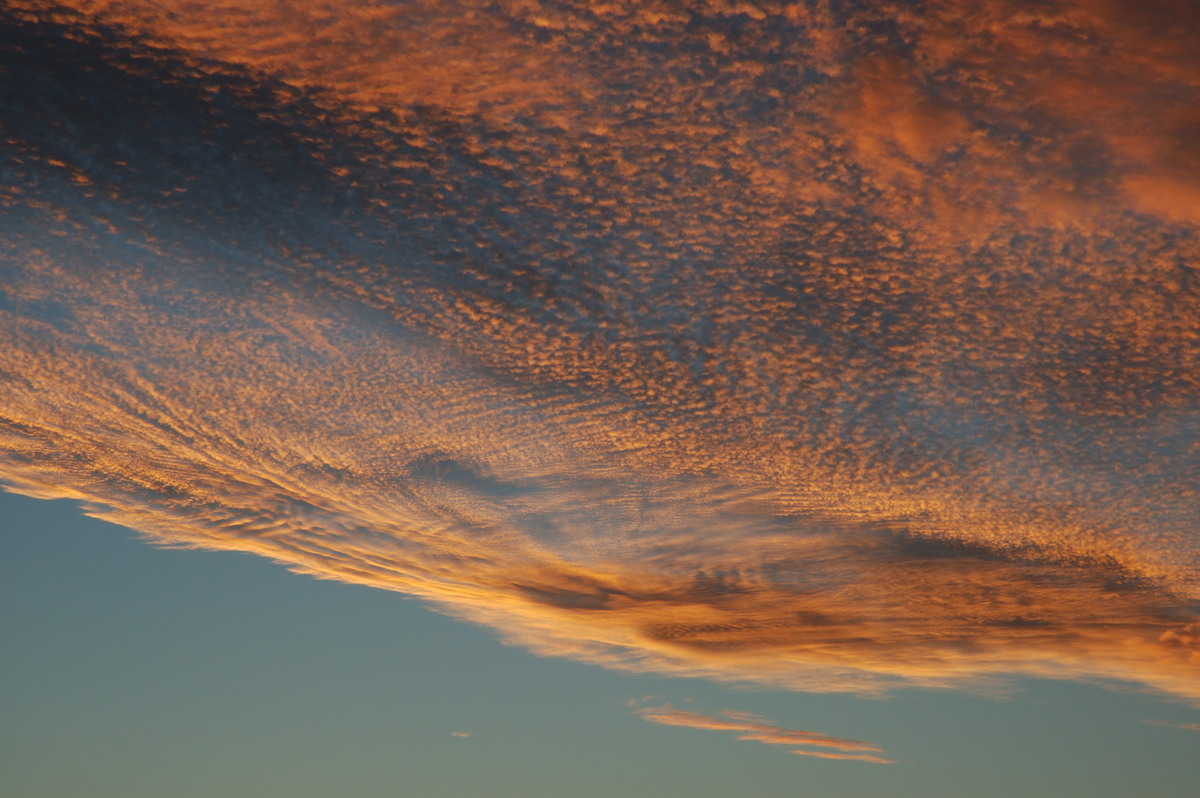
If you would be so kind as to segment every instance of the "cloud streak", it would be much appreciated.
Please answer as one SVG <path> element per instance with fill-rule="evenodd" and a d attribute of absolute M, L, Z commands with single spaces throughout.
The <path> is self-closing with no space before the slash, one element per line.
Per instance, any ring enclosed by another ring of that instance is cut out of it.
<path fill-rule="evenodd" d="M 1158 720 L 1144 719 L 1144 723 L 1187 731 L 1200 731 L 1200 723 L 1181 723 Z"/>
<path fill-rule="evenodd" d="M 738 739 L 758 742 L 769 745 L 788 746 L 803 746 L 807 748 L 790 750 L 791 754 L 814 757 L 872 762 L 880 764 L 890 764 L 891 760 L 875 755 L 882 750 L 874 744 L 858 740 L 834 737 L 816 732 L 782 728 L 760 717 L 741 712 L 728 710 L 721 713 L 720 718 L 672 708 L 668 703 L 661 706 L 635 707 L 634 711 L 645 720 L 664 725 L 701 729 L 736 732 Z M 811 748 L 832 750 L 806 750 Z"/>
<path fill-rule="evenodd" d="M 1133 683 L 1190 702 L 1200 701 L 1200 289 L 1193 131 L 1200 95 L 1190 5 L 1095 2 L 956 4 L 729 4 L 715 0 L 684 14 L 675 3 L 340 4 L 337 14 L 313 4 L 20 3 L 0 12 L 0 204 L 0 478 L 25 494 L 70 498 L 163 544 L 256 552 L 304 573 L 405 592 L 538 652 L 621 668 L 875 695 L 900 686 L 999 688 L 1014 675 Z"/>

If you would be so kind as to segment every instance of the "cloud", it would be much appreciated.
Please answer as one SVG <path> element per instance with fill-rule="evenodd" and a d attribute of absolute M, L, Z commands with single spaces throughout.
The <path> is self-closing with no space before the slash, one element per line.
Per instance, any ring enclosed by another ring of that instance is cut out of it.
<path fill-rule="evenodd" d="M 871 695 L 906 686 L 1000 689 L 1016 675 L 1127 683 L 1200 702 L 1200 492 L 1200 251 L 1189 200 L 1199 88 L 1188 6 L 1095 2 L 943 4 L 917 15 L 902 4 L 707 3 L 685 17 L 671 3 L 497 3 L 469 10 L 438 3 L 259 4 L 55 3 L 21 0 L 0 11 L 0 151 L 6 178 L 0 182 L 0 479 L 29 495 L 70 498 L 163 544 L 255 552 L 303 573 L 404 592 L 538 652 L 627 669 Z"/>
<path fill-rule="evenodd" d="M 451 732 L 451 736 L 457 738 L 469 738 L 473 736 L 471 732 L 459 731 Z"/>
<path fill-rule="evenodd" d="M 722 711 L 720 718 L 672 708 L 668 703 L 660 706 L 638 706 L 633 702 L 634 711 L 644 719 L 658 724 L 691 728 L 737 732 L 738 739 L 756 741 L 769 745 L 790 746 L 798 745 L 825 750 L 794 749 L 789 752 L 798 755 L 889 764 L 891 760 L 867 752 L 881 753 L 879 746 L 863 741 L 833 737 L 818 732 L 784 729 L 761 717 L 733 710 Z"/>
<path fill-rule="evenodd" d="M 1160 720 L 1144 719 L 1143 723 L 1177 729 L 1187 731 L 1200 731 L 1200 723 L 1180 723 Z"/>

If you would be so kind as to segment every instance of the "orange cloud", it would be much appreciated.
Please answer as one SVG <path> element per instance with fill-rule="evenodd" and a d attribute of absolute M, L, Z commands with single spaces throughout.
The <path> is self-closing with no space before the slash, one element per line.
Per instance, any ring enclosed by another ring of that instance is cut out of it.
<path fill-rule="evenodd" d="M 922 16 L 885 2 L 845 8 L 711 2 L 685 19 L 668 4 L 496 3 L 471 15 L 452 5 L 179 4 L 76 3 L 69 8 L 29 0 L 0 12 L 5 93 L 0 281 L 0 479 L 31 495 L 71 498 L 164 544 L 252 551 L 301 572 L 409 593 L 539 652 L 622 668 L 873 695 L 908 685 L 998 690 L 1017 675 L 1129 683 L 1198 701 L 1200 299 L 1194 266 L 1200 256 L 1190 204 L 1195 51 L 1164 5 L 1144 17 L 1123 3 L 977 4 L 941 4 Z"/>
<path fill-rule="evenodd" d="M 808 756 L 827 759 L 839 760 L 862 761 L 880 764 L 891 764 L 892 761 L 881 757 L 865 754 L 847 754 L 824 751 L 809 751 L 798 749 L 789 752 L 796 755 Z"/>
<path fill-rule="evenodd" d="M 722 711 L 723 719 L 673 708 L 669 705 L 653 707 L 639 707 L 635 706 L 635 712 L 645 720 L 663 725 L 680 726 L 690 728 L 740 732 L 738 739 L 755 741 L 770 745 L 802 745 L 814 748 L 835 749 L 836 753 L 828 751 L 791 750 L 793 754 L 826 758 L 865 761 L 880 763 L 891 763 L 887 759 L 873 755 L 853 752 L 881 752 L 880 748 L 874 744 L 862 741 L 828 736 L 817 732 L 785 729 L 758 717 L 735 711 Z"/>
<path fill-rule="evenodd" d="M 1180 723 L 1157 720 L 1148 720 L 1143 720 L 1144 723 L 1187 731 L 1200 731 L 1200 723 Z"/>
<path fill-rule="evenodd" d="M 182 0 L 81 0 L 64 4 L 22 0 L 13 7 L 58 19 L 79 20 L 125 31 L 145 43 L 175 51 L 198 63 L 214 60 L 249 69 L 252 74 L 280 79 L 295 87 L 333 94 L 335 104 L 350 104 L 361 110 L 400 110 L 411 105 L 449 105 L 456 113 L 481 113 L 508 116 L 550 106 L 583 105 L 582 86 L 569 86 L 560 76 L 579 73 L 566 62 L 556 63 L 550 50 L 535 45 L 539 25 L 533 19 L 514 29 L 506 12 L 467 2 L 384 4 L 356 2 L 335 5 L 309 0 L 289 0 L 279 3 L 256 0 L 218 0 L 199 4 Z"/>

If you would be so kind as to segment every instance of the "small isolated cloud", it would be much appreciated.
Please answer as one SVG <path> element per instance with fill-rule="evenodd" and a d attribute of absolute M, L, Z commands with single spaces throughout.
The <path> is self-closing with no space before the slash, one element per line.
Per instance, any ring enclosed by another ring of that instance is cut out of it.
<path fill-rule="evenodd" d="M 1143 719 L 1142 723 L 1187 731 L 1200 732 L 1200 723 L 1184 723 L 1150 719 Z"/>
<path fill-rule="evenodd" d="M 455 731 L 451 733 L 451 737 L 460 738 L 469 738 L 473 735 L 471 732 L 463 731 Z"/>
<path fill-rule="evenodd" d="M 878 745 L 866 741 L 835 737 L 818 732 L 783 728 L 758 715 L 734 710 L 722 710 L 717 717 L 673 708 L 670 704 L 655 706 L 638 706 L 635 700 L 629 704 L 644 720 L 664 725 L 734 732 L 739 740 L 750 740 L 770 745 L 806 747 L 790 749 L 792 754 L 822 758 L 862 761 L 890 765 L 892 760 L 877 755 L 883 751 Z"/>

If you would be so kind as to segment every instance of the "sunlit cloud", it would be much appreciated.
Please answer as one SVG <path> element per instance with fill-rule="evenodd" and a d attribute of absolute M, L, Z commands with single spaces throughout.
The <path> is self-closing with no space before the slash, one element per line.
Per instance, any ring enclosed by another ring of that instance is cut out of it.
<path fill-rule="evenodd" d="M 805 748 L 789 750 L 791 754 L 823 758 L 853 760 L 887 764 L 891 761 L 878 755 L 882 751 L 878 746 L 864 741 L 835 737 L 812 731 L 786 729 L 778 726 L 766 719 L 752 714 L 731 710 L 724 711 L 717 717 L 676 709 L 667 704 L 659 706 L 637 706 L 636 702 L 631 704 L 637 714 L 647 721 L 664 725 L 701 729 L 735 732 L 738 739 L 780 746 L 805 746 Z"/>
<path fill-rule="evenodd" d="M 1147 724 L 1187 731 L 1200 731 L 1200 723 L 1187 723 L 1148 719 L 1144 719 L 1142 722 Z"/>
<path fill-rule="evenodd" d="M 162 544 L 253 552 L 310 575 L 404 592 L 539 653 L 625 669 L 872 695 L 911 686 L 1002 690 L 1019 675 L 1127 684 L 1200 702 L 1200 177 L 1200 32 L 1195 4 L 1100 2 L 845 3 L 641 2 L 186 3 L 16 0 L 0 12 L 0 386 L 0 480 L 28 495 L 71 499 Z"/>
<path fill-rule="evenodd" d="M 451 737 L 460 738 L 469 738 L 473 736 L 471 732 L 461 731 L 455 731 L 451 733 Z"/>

